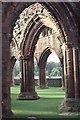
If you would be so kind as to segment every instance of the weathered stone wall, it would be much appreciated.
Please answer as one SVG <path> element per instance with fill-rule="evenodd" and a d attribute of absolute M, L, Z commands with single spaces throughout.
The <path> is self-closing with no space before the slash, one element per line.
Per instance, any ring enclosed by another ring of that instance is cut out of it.
<path fill-rule="evenodd" d="M 48 86 L 51 87 L 61 87 L 62 86 L 62 82 L 61 78 L 56 78 L 58 79 L 48 79 L 47 82 Z"/>
<path fill-rule="evenodd" d="M 53 78 L 55 79 L 51 78 L 53 79 L 48 78 L 47 81 L 48 88 L 49 87 L 61 87 L 62 86 L 62 82 L 61 78 Z M 18 79 L 14 79 L 14 85 L 20 85 L 20 80 Z M 39 86 L 38 85 L 39 80 L 37 79 L 35 79 L 35 86 Z"/>
<path fill-rule="evenodd" d="M 47 81 L 47 86 L 50 87 L 61 87 L 62 85 L 62 79 L 60 78 L 48 78 Z M 35 85 L 38 86 L 39 80 L 37 79 L 35 79 Z"/>
<path fill-rule="evenodd" d="M 60 47 L 60 41 L 56 38 L 55 40 L 53 33 L 51 34 L 49 36 L 49 34 L 45 36 L 40 36 L 40 37 L 36 45 L 36 47 L 34 55 L 37 59 L 39 61 L 41 55 L 46 48 L 50 48 L 51 52 L 56 52 L 56 53 L 60 59 L 61 57 L 62 59 L 62 51 Z M 41 34 L 42 34 L 42 33 L 41 32 Z"/>

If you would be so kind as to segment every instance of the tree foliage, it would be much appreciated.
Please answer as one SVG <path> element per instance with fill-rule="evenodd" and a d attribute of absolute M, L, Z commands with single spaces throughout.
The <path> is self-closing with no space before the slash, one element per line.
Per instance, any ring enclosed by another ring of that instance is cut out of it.
<path fill-rule="evenodd" d="M 62 71 L 61 64 L 59 63 L 51 62 L 47 62 L 46 67 L 46 76 L 50 77 L 50 78 L 54 76 L 62 76 Z M 39 70 L 36 62 L 34 62 L 34 75 L 37 76 L 39 75 Z"/>
<path fill-rule="evenodd" d="M 60 63 L 51 62 L 47 62 L 46 67 L 46 76 L 48 76 L 50 78 L 54 76 L 62 76 L 62 68 Z M 14 67 L 14 76 L 17 76 L 19 74 L 20 70 L 20 66 L 19 62 L 16 62 L 15 66 Z M 39 70 L 38 66 L 36 62 L 34 62 L 34 76 L 39 76 Z"/>

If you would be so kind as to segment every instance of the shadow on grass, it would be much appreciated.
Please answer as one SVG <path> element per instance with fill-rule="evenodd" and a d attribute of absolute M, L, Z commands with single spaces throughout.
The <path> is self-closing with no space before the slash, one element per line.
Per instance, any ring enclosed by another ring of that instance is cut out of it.
<path fill-rule="evenodd" d="M 40 99 L 36 100 L 16 100 L 17 96 L 18 98 L 19 90 L 18 92 L 19 88 L 18 87 L 16 88 L 15 86 L 12 90 L 11 96 L 12 100 L 11 102 L 12 104 L 12 110 L 14 114 L 14 118 L 24 118 L 28 119 L 27 118 L 32 120 L 41 119 L 41 120 L 44 119 L 51 119 L 56 118 L 54 119 L 58 118 L 56 119 L 61 118 L 73 118 L 75 117 L 76 119 L 77 115 L 72 115 L 68 116 L 67 114 L 67 116 L 63 115 L 60 115 L 59 107 L 62 102 L 64 98 L 64 91 L 63 91 L 59 88 L 55 88 L 43 89 L 37 90 L 37 92 L 40 97 Z"/>

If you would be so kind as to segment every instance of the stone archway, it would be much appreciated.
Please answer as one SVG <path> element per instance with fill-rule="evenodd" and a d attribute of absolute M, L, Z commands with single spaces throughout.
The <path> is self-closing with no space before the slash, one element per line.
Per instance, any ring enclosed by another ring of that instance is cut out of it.
<path fill-rule="evenodd" d="M 75 101 L 75 92 L 77 88 L 74 88 L 74 78 L 78 79 L 77 73 L 75 78 L 74 73 L 73 68 L 77 66 L 72 66 L 74 65 L 73 56 L 73 51 L 75 39 L 74 35 L 70 34 L 70 36 L 66 34 L 67 32 L 65 30 L 63 31 L 62 30 L 59 25 L 58 20 L 56 23 L 56 19 L 52 16 L 51 16 L 49 11 L 42 5 L 38 3 L 36 3 L 32 5 L 24 10 L 20 15 L 20 19 L 17 20 L 14 32 L 13 33 L 13 39 L 16 41 L 17 45 L 18 49 L 19 47 L 20 53 L 22 58 L 25 62 L 22 63 L 26 65 L 24 65 L 27 70 L 25 73 L 25 80 L 27 77 L 27 80 L 30 86 L 28 90 L 33 93 L 35 94 L 34 82 L 33 75 L 34 77 L 33 70 L 33 55 L 35 50 L 35 46 L 39 37 L 39 35 L 42 30 L 45 26 L 52 28 L 54 32 L 54 38 L 58 39 L 60 40 L 62 44 L 61 43 L 62 47 L 65 43 L 66 55 L 66 67 L 67 65 L 66 72 L 66 100 L 68 104 L 67 105 L 65 101 L 65 105 L 64 110 L 69 104 L 69 106 L 72 111 L 73 107 L 71 104 L 73 100 L 73 104 Z M 26 96 L 25 91 L 24 91 L 24 95 L 22 95 L 23 93 L 21 93 L 21 97 L 22 96 Z M 63 32 L 66 33 L 63 36 Z M 30 94 L 32 95 L 30 96 L 36 96 L 34 95 Z M 70 40 L 73 39 L 73 41 Z M 78 49 L 74 50 L 77 52 L 76 50 Z M 31 76 L 30 74 L 31 72 Z M 34 11 L 36 12 L 33 12 Z M 66 35 L 68 36 L 65 36 Z"/>
<path fill-rule="evenodd" d="M 67 83 L 66 90 L 66 99 L 63 105 L 63 110 L 68 110 L 67 107 L 71 107 L 70 108 L 69 110 L 73 110 L 74 106 L 73 108 L 74 103 L 79 103 L 80 103 L 79 100 L 80 96 L 79 89 L 79 80 L 78 75 L 79 77 L 78 66 L 78 51 L 77 46 L 78 48 L 77 40 L 78 42 L 77 29 L 76 25 L 73 15 L 72 11 L 70 14 L 69 11 L 71 9 L 67 9 L 69 8 L 68 5 L 66 5 L 66 3 L 61 4 L 61 5 L 56 3 L 52 4 L 53 3 L 46 3 L 46 5 L 45 4 L 42 6 L 46 6 L 47 10 L 49 6 L 49 10 L 52 11 L 52 15 L 51 12 L 48 14 L 51 14 L 51 16 L 55 16 L 55 17 L 58 22 L 59 23 L 55 22 L 56 25 L 57 23 L 60 27 L 61 32 L 60 35 L 65 36 L 57 39 L 60 39 L 62 42 L 62 38 L 66 39 L 64 41 L 63 49 L 65 52 L 65 54 L 67 61 L 65 62 L 67 67 L 66 70 L 67 74 L 66 85 Z M 3 111 L 2 109 L 3 115 L 3 116 L 7 116 L 9 115 L 11 111 L 10 100 L 10 87 L 9 82 L 10 78 L 8 77 L 10 72 L 9 70 L 10 66 L 9 67 L 10 62 L 9 60 L 10 56 L 9 52 L 10 50 L 9 48 L 10 42 L 12 35 L 12 30 L 15 22 L 18 16 L 15 18 L 14 11 L 14 6 L 16 10 L 17 7 L 17 14 L 19 15 L 21 11 L 26 7 L 24 6 L 29 6 L 27 5 L 23 5 L 26 3 L 20 4 L 20 3 L 15 4 L 15 3 L 11 5 L 12 9 L 11 8 L 12 15 L 11 13 L 9 17 L 9 13 L 7 11 L 6 15 L 3 12 L 3 42 L 5 46 L 6 44 L 8 55 L 9 56 L 4 55 L 2 60 L 4 61 L 3 68 L 5 67 L 7 71 L 6 73 L 4 72 L 3 71 L 2 94 L 3 94 L 2 99 L 2 105 Z M 32 19 L 32 25 L 27 27 L 28 28 L 30 28 L 27 30 L 31 30 L 30 34 L 29 31 L 26 31 L 26 33 L 29 32 L 26 35 L 26 41 L 22 43 L 20 47 L 23 54 L 20 54 L 25 56 L 20 56 L 28 60 L 33 53 L 34 53 L 35 45 L 36 44 L 38 35 L 40 34 L 40 29 L 41 31 L 42 27 L 46 26 L 46 24 L 44 24 L 44 20 L 39 19 L 40 16 L 38 16 L 38 19 L 35 20 L 35 18 L 34 18 L 34 22 Z M 5 48 L 3 45 L 3 53 L 6 53 Z M 80 110 L 80 106 L 77 105 L 77 111 Z M 74 95 L 70 92 L 75 91 L 75 95 Z M 34 32 L 33 30 L 32 32 L 31 28 L 34 28 L 32 29 L 36 31 Z M 32 33 L 36 33 L 36 35 L 32 35 Z M 4 9 L 6 5 L 4 3 Z M 12 19 L 13 21 L 13 23 L 11 25 Z M 74 76 L 74 80 L 72 75 L 73 74 Z M 74 83 L 75 81 L 75 86 L 74 86 L 73 82 Z M 5 16 L 6 16 L 6 20 L 5 21 Z M 31 34 L 32 36 L 33 38 L 31 38 Z M 6 40 L 7 38 L 7 42 L 5 42 Z M 7 58 L 6 60 L 5 62 L 5 58 Z M 73 70 L 72 68 L 74 68 L 74 72 Z M 34 39 L 35 37 L 36 37 L 36 39 Z M 8 3 L 7 6 L 8 8 Z M 65 7 L 66 6 L 66 10 Z M 72 16 L 71 14 L 72 12 Z M 63 14 L 63 18 L 62 16 Z M 67 14 L 67 18 L 66 16 Z M 8 18 L 10 17 L 10 19 Z M 15 19 L 13 19 L 14 17 Z M 39 21 L 35 21 L 37 20 Z M 53 21 L 55 21 L 54 19 Z M 36 23 L 38 22 L 38 24 Z M 53 23 L 52 21 L 51 23 Z M 52 26 L 54 26 L 53 24 Z M 74 62 L 73 60 L 74 58 Z M 76 66 L 75 64 L 76 62 Z M 69 74 L 70 72 L 71 74 Z M 6 78 L 6 82 L 5 80 Z M 5 85 L 6 83 L 6 87 Z M 41 26 L 38 26 L 39 25 Z M 49 25 L 48 26 L 49 28 Z M 32 59 L 33 61 L 33 58 Z M 65 75 L 66 77 L 66 74 Z M 76 99 L 76 102 L 75 101 Z"/>
<path fill-rule="evenodd" d="M 24 10 L 20 15 L 20 20 L 19 18 L 16 22 L 16 26 L 14 27 L 13 36 L 13 40 L 18 51 L 19 56 L 20 56 L 22 67 L 22 85 L 21 87 L 22 89 L 24 85 L 24 89 L 22 90 L 21 91 L 20 96 L 19 94 L 19 99 L 38 99 L 37 95 L 35 91 L 34 78 L 33 68 L 34 62 L 33 64 L 34 59 L 33 61 L 34 56 L 35 46 L 38 40 L 40 34 L 43 28 L 47 26 L 47 27 L 52 28 L 54 32 L 53 33 L 55 39 L 59 39 L 60 41 L 64 41 L 62 34 L 62 33 L 59 27 L 58 22 L 56 22 L 56 19 L 50 15 L 48 10 L 42 5 L 38 3 L 34 4 Z"/>
<path fill-rule="evenodd" d="M 39 59 L 38 65 L 39 69 L 39 87 L 42 88 L 47 88 L 48 86 L 47 87 L 46 74 L 46 65 L 47 59 L 51 53 L 52 53 L 57 50 L 54 50 L 51 48 L 47 47 L 42 53 Z M 61 54 L 57 53 L 60 60 L 61 62 L 62 56 L 62 54 L 61 56 L 62 52 Z M 58 52 L 59 51 L 57 51 L 57 52 Z"/>
<path fill-rule="evenodd" d="M 46 74 L 46 62 L 48 57 L 51 53 L 51 52 L 50 48 L 46 48 L 41 55 L 39 59 L 39 64 L 38 62 L 39 70 L 39 84 L 40 88 L 47 88 L 48 86 L 47 87 Z"/>

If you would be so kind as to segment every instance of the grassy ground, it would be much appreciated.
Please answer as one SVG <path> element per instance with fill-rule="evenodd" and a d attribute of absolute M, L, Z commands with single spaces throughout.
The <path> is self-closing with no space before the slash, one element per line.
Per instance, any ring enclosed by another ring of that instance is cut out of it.
<path fill-rule="evenodd" d="M 36 90 L 38 94 L 40 97 L 40 99 L 36 100 L 16 100 L 17 97 L 20 92 L 19 91 L 19 86 L 14 86 L 16 87 L 11 87 L 11 100 L 12 110 L 14 114 L 14 117 L 21 118 L 27 118 L 31 117 L 42 118 L 57 118 L 64 117 L 62 118 L 67 117 L 71 118 L 74 117 L 72 118 L 76 117 L 75 118 L 79 116 L 75 115 L 60 115 L 59 107 L 62 101 L 63 101 L 64 95 L 65 94 L 63 90 L 62 89 L 57 87 L 53 87 L 46 89 L 37 89 L 36 87 Z"/>

